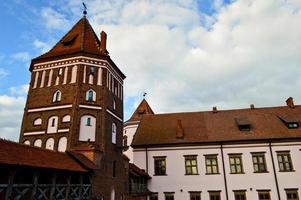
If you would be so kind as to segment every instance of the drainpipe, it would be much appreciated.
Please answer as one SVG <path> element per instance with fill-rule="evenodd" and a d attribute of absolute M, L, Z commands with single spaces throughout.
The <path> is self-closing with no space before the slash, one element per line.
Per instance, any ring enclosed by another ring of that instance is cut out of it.
<path fill-rule="evenodd" d="M 223 146 L 221 143 L 221 154 L 222 160 L 223 172 L 224 180 L 225 188 L 226 196 L 226 200 L 229 200 L 228 193 L 227 181 L 225 168 L 224 155 L 223 150 Z"/>
<path fill-rule="evenodd" d="M 148 174 L 148 150 L 149 149 L 145 148 L 146 152 L 146 171 Z"/>
<path fill-rule="evenodd" d="M 277 191 L 278 199 L 279 200 L 281 200 L 279 189 L 278 181 L 277 177 L 277 173 L 276 172 L 274 158 L 272 152 L 271 141 L 269 141 L 269 146 L 270 154 L 272 162 L 273 170 L 275 181 Z"/>

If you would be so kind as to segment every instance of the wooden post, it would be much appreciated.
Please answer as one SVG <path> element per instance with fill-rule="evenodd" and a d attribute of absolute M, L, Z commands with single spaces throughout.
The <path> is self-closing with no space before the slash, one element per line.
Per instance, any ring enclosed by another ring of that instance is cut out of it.
<path fill-rule="evenodd" d="M 67 182 L 66 191 L 65 195 L 65 199 L 68 200 L 69 198 L 70 189 L 71 179 L 71 175 L 68 175 Z"/>
<path fill-rule="evenodd" d="M 36 172 L 34 172 L 33 177 L 33 186 L 31 195 L 31 199 L 36 199 L 34 198 L 35 196 L 37 191 L 38 181 L 38 173 Z"/>
<path fill-rule="evenodd" d="M 11 199 L 10 197 L 12 192 L 13 186 L 13 182 L 16 172 L 15 170 L 11 171 L 9 173 L 8 185 L 5 196 L 5 200 L 9 200 Z"/>
<path fill-rule="evenodd" d="M 56 180 L 56 174 L 53 174 L 52 177 L 51 181 L 52 179 L 52 185 L 50 193 L 50 200 L 54 200 L 55 198 L 55 194 Z"/>
<path fill-rule="evenodd" d="M 83 176 L 84 175 L 80 174 L 80 181 L 79 194 L 79 199 L 82 199 L 83 187 Z"/>

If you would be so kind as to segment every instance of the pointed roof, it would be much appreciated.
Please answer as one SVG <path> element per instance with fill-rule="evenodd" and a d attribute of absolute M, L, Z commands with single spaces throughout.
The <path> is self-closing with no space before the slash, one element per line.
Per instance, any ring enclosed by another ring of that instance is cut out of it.
<path fill-rule="evenodd" d="M 152 109 L 149 105 L 147 101 L 144 99 L 143 99 L 136 109 L 132 116 L 131 117 L 128 121 L 128 122 L 133 121 L 139 121 L 141 120 L 143 115 L 155 114 L 154 113 Z"/>
<path fill-rule="evenodd" d="M 60 41 L 50 50 L 44 54 L 34 59 L 39 59 L 50 58 L 58 56 L 69 55 L 75 53 L 82 52 L 97 55 L 108 55 L 108 53 L 105 49 L 101 49 L 100 46 L 100 42 L 92 27 L 86 17 L 84 16 L 76 23 L 66 35 L 62 37 Z"/>

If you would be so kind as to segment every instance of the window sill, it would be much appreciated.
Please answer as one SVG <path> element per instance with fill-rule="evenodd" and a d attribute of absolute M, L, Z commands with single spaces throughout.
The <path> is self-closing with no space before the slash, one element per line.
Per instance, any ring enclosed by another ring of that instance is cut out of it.
<path fill-rule="evenodd" d="M 200 174 L 198 173 L 196 174 L 183 174 L 186 176 L 195 176 Z"/>
<path fill-rule="evenodd" d="M 232 175 L 239 174 L 246 174 L 244 172 L 236 173 L 229 172 L 231 173 L 229 174 L 234 174 Z"/>
<path fill-rule="evenodd" d="M 269 173 L 269 171 L 265 171 L 259 172 L 261 171 L 256 172 L 254 171 L 255 174 L 268 173 Z"/>
<path fill-rule="evenodd" d="M 205 173 L 205 175 L 220 175 L 220 173 Z"/>
<path fill-rule="evenodd" d="M 295 170 L 285 171 L 280 171 L 279 169 L 279 172 L 295 172 Z"/>
<path fill-rule="evenodd" d="M 155 174 L 152 176 L 167 176 L 167 174 Z"/>

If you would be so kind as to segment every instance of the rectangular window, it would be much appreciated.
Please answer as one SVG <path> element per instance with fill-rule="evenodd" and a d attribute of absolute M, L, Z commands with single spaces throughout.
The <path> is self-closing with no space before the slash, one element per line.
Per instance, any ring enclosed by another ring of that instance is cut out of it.
<path fill-rule="evenodd" d="M 299 200 L 298 189 L 285 189 L 286 193 L 287 200 Z"/>
<path fill-rule="evenodd" d="M 164 193 L 165 197 L 165 200 L 174 200 L 174 193 L 172 192 L 166 192 Z"/>
<path fill-rule="evenodd" d="M 189 192 L 190 194 L 190 200 L 201 200 L 201 192 Z"/>
<path fill-rule="evenodd" d="M 220 200 L 221 199 L 220 196 L 220 191 L 209 191 L 209 194 L 210 200 Z"/>
<path fill-rule="evenodd" d="M 218 166 L 217 155 L 205 155 L 206 170 L 206 174 L 217 174 L 219 173 L 218 168 Z"/>
<path fill-rule="evenodd" d="M 185 158 L 185 167 L 186 175 L 196 175 L 198 174 L 197 161 L 197 156 L 195 155 L 187 155 L 189 156 L 184 156 Z"/>
<path fill-rule="evenodd" d="M 90 75 L 94 75 L 95 71 L 95 68 L 92 66 L 90 66 Z"/>
<path fill-rule="evenodd" d="M 252 153 L 252 157 L 253 163 L 254 172 L 257 173 L 267 172 L 265 157 L 264 153 Z"/>
<path fill-rule="evenodd" d="M 231 174 L 238 174 L 243 173 L 242 156 L 241 154 L 230 154 L 229 157 L 230 166 L 230 170 Z"/>
<path fill-rule="evenodd" d="M 277 152 L 277 156 L 279 168 L 280 172 L 286 172 L 293 171 L 293 167 L 290 154 L 289 152 Z"/>
<path fill-rule="evenodd" d="M 158 200 L 158 193 L 153 193 L 151 194 L 149 199 L 152 200 Z"/>
<path fill-rule="evenodd" d="M 154 157 L 154 165 L 155 175 L 166 175 L 166 157 Z"/>
<path fill-rule="evenodd" d="M 234 191 L 234 194 L 235 200 L 246 200 L 246 192 L 244 191 Z"/>
<path fill-rule="evenodd" d="M 270 200 L 270 192 L 268 191 L 258 191 L 258 199 L 261 200 Z"/>

